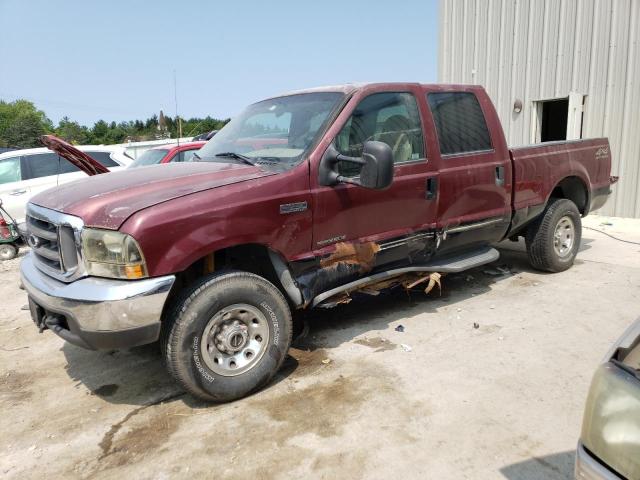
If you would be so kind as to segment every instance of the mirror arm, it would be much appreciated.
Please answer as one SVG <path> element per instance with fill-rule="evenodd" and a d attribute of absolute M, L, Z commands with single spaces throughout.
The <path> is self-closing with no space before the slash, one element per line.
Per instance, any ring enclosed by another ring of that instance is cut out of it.
<path fill-rule="evenodd" d="M 346 183 L 355 185 L 360 186 L 362 186 L 361 182 L 352 178 L 339 175 L 336 179 L 338 183 Z"/>

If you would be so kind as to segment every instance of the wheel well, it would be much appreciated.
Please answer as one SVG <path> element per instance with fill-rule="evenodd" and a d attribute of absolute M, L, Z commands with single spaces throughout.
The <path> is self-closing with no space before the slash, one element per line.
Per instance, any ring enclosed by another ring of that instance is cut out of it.
<path fill-rule="evenodd" d="M 581 179 L 577 177 L 568 177 L 559 182 L 558 184 L 553 190 L 551 194 L 551 198 L 564 198 L 570 200 L 575 204 L 582 215 L 583 215 L 587 212 L 588 202 L 588 191 L 585 185 Z"/>
<path fill-rule="evenodd" d="M 288 300 L 288 297 L 282 284 L 277 275 L 270 257 L 268 247 L 258 244 L 243 244 L 215 251 L 200 258 L 183 271 L 176 275 L 176 280 L 170 296 L 177 295 L 188 286 L 203 277 L 212 273 L 225 270 L 240 270 L 256 274 L 266 279 L 275 285 Z"/>

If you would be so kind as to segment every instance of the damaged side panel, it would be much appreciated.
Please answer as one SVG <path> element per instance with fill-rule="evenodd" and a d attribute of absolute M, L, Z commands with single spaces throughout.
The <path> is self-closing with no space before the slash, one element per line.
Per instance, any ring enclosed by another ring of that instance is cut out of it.
<path fill-rule="evenodd" d="M 427 263 L 433 256 L 437 247 L 437 235 L 432 232 L 422 232 L 394 238 L 384 242 L 365 241 L 361 242 L 339 242 L 319 252 L 317 256 L 290 263 L 292 273 L 302 292 L 304 305 L 308 305 L 318 294 L 357 279 L 362 276 L 417 263 Z"/>

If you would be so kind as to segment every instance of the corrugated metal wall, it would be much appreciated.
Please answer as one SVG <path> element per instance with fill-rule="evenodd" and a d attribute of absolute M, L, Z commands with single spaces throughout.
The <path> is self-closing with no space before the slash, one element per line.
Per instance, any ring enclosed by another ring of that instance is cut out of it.
<path fill-rule="evenodd" d="M 628 217 L 640 217 L 640 0 L 441 0 L 439 81 L 445 83 L 470 83 L 484 85 L 496 105 L 509 143 L 515 145 L 530 143 L 532 127 L 534 101 L 568 96 L 570 91 L 586 95 L 583 118 L 583 138 L 605 136 L 610 138 L 613 158 L 612 174 L 622 176 L 612 197 L 600 213 Z M 514 114 L 513 105 L 516 99 L 523 101 L 523 112 Z"/>

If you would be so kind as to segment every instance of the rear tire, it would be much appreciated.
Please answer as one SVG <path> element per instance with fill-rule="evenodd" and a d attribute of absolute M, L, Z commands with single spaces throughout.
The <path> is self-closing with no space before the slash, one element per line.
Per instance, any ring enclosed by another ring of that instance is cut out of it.
<path fill-rule="evenodd" d="M 292 338 L 292 322 L 289 307 L 281 292 L 272 284 L 260 276 L 244 272 L 227 272 L 209 276 L 188 289 L 176 303 L 165 320 L 161 345 L 168 372 L 191 394 L 208 401 L 223 402 L 241 398 L 265 386 L 280 367 L 286 356 Z"/>
<path fill-rule="evenodd" d="M 0 244 L 0 260 L 4 261 L 14 259 L 17 255 L 19 250 L 17 246 L 9 243 L 4 244 Z"/>
<path fill-rule="evenodd" d="M 551 272 L 560 272 L 566 270 L 572 266 L 580 246 L 582 229 L 580 212 L 572 201 L 565 199 L 552 199 L 539 219 L 534 222 L 528 227 L 525 239 L 529 261 L 535 269 Z"/>

